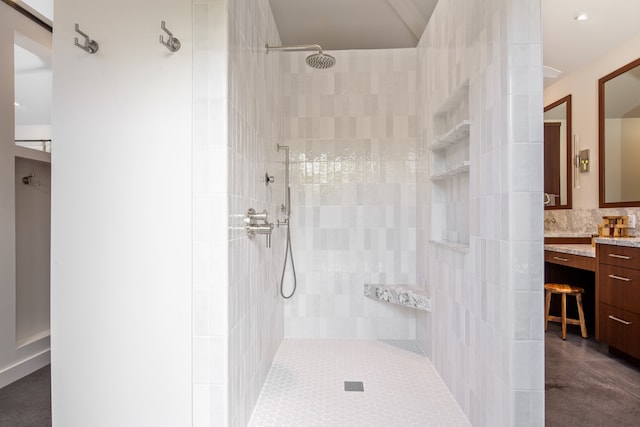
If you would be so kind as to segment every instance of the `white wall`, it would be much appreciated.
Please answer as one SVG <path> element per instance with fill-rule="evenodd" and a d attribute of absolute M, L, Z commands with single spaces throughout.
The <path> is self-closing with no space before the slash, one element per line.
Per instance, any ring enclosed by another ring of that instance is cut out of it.
<path fill-rule="evenodd" d="M 229 328 L 228 315 L 229 299 L 228 292 L 229 266 L 228 171 L 228 136 L 227 115 L 228 21 L 227 2 L 223 0 L 199 0 L 193 2 L 193 79 L 193 181 L 194 203 L 193 246 L 193 427 L 229 426 L 229 363 L 228 352 Z"/>
<path fill-rule="evenodd" d="M 432 294 L 433 312 L 418 318 L 418 337 L 430 353 L 433 364 L 474 426 L 543 426 L 544 418 L 543 249 L 543 155 L 542 54 L 539 2 L 520 0 L 440 0 L 418 46 L 418 150 L 421 159 L 418 169 L 418 282 Z M 429 152 L 427 148 L 434 138 L 433 115 L 467 83 L 469 87 L 470 150 L 469 229 L 470 236 L 468 251 L 431 243 L 430 214 Z"/>
<path fill-rule="evenodd" d="M 25 155 L 23 150 L 30 150 L 15 146 L 14 141 L 15 119 L 14 94 L 14 40 L 17 32 L 31 39 L 45 50 L 51 48 L 51 33 L 32 22 L 4 3 L 0 3 L 0 73 L 3 77 L 0 82 L 0 158 L 0 251 L 1 255 L 0 260 L 0 388 L 47 364 L 49 360 L 49 338 L 47 333 L 25 346 L 18 348 L 17 344 L 16 303 L 16 231 L 15 208 L 15 157 Z M 32 152 L 32 156 L 42 161 L 49 161 L 49 154 Z"/>
<path fill-rule="evenodd" d="M 415 339 L 415 310 L 364 298 L 364 283 L 415 285 L 415 177 L 415 83 L 416 49 L 330 51 L 336 58 L 336 66 L 326 70 L 313 70 L 304 63 L 308 52 L 280 54 L 285 62 L 284 91 L 284 144 L 290 146 L 292 198 L 292 244 L 297 276 L 296 295 L 285 303 L 285 335 L 289 337 L 310 338 Z M 292 279 L 289 275 L 286 286 L 291 286 Z"/>
<path fill-rule="evenodd" d="M 544 90 L 544 104 L 548 105 L 569 94 L 572 94 L 572 133 L 578 137 L 580 150 L 585 149 L 590 149 L 590 173 L 579 173 L 580 188 L 573 188 L 573 209 L 597 209 L 599 205 L 598 196 L 598 172 L 599 168 L 598 153 L 598 80 L 602 77 L 640 57 L 640 34 L 623 43 L 592 63 L 562 78 Z"/>
<path fill-rule="evenodd" d="M 192 419 L 192 156 L 192 29 L 191 2 L 186 0 L 166 0 L 154 2 L 56 0 L 55 5 L 53 116 L 52 225 L 52 390 L 53 424 L 59 426 L 190 426 Z M 92 56 L 73 45 L 75 22 L 101 45 L 98 52 Z M 175 55 L 158 43 L 162 19 L 183 45 Z"/>

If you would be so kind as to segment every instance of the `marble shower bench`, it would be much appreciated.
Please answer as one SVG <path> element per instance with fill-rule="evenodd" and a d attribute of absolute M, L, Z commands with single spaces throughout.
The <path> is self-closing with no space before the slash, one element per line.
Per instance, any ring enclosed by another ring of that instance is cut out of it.
<path fill-rule="evenodd" d="M 431 300 L 425 291 L 414 286 L 404 285 L 364 284 L 364 294 L 367 298 L 400 305 L 407 307 L 425 311 L 431 311 Z"/>

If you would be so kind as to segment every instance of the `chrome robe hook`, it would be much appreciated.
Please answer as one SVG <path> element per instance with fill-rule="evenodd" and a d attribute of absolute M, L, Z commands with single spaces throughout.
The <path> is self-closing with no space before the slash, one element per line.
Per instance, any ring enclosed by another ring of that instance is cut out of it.
<path fill-rule="evenodd" d="M 35 176 L 35 172 L 32 172 L 31 174 L 22 178 L 22 183 L 26 185 L 33 186 L 40 186 L 40 181 L 38 181 L 34 180 Z"/>
<path fill-rule="evenodd" d="M 161 29 L 165 31 L 169 37 L 166 43 L 164 40 L 162 33 L 159 38 L 160 43 L 166 47 L 166 48 L 172 52 L 176 52 L 180 49 L 181 45 L 180 41 L 176 38 L 172 36 L 174 35 L 167 29 L 165 25 L 165 21 L 161 21 Z"/>
<path fill-rule="evenodd" d="M 75 41 L 74 45 L 91 54 L 97 53 L 99 46 L 97 42 L 93 40 L 86 34 L 79 29 L 79 24 L 75 23 L 75 31 L 79 34 L 85 38 L 83 46 L 78 41 L 78 37 L 75 37 Z"/>

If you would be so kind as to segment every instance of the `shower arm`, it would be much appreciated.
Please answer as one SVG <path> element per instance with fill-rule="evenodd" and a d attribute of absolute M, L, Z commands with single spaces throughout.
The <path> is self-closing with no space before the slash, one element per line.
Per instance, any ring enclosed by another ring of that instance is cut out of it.
<path fill-rule="evenodd" d="M 316 44 L 303 45 L 285 46 L 269 46 L 267 43 L 265 46 L 268 54 L 270 50 L 293 51 L 309 51 L 316 50 L 320 52 L 324 52 L 321 46 Z"/>

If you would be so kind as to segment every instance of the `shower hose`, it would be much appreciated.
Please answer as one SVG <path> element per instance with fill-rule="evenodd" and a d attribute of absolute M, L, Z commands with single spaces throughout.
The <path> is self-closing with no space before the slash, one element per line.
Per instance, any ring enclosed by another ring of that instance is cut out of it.
<path fill-rule="evenodd" d="M 290 217 L 287 221 L 287 232 L 286 245 L 285 256 L 280 284 L 280 291 L 281 295 L 284 299 L 288 299 L 292 297 L 296 291 L 297 283 L 295 268 L 292 251 L 290 233 Z M 293 289 L 289 295 L 284 295 L 284 280 L 287 262 L 290 255 L 293 274 Z"/>

